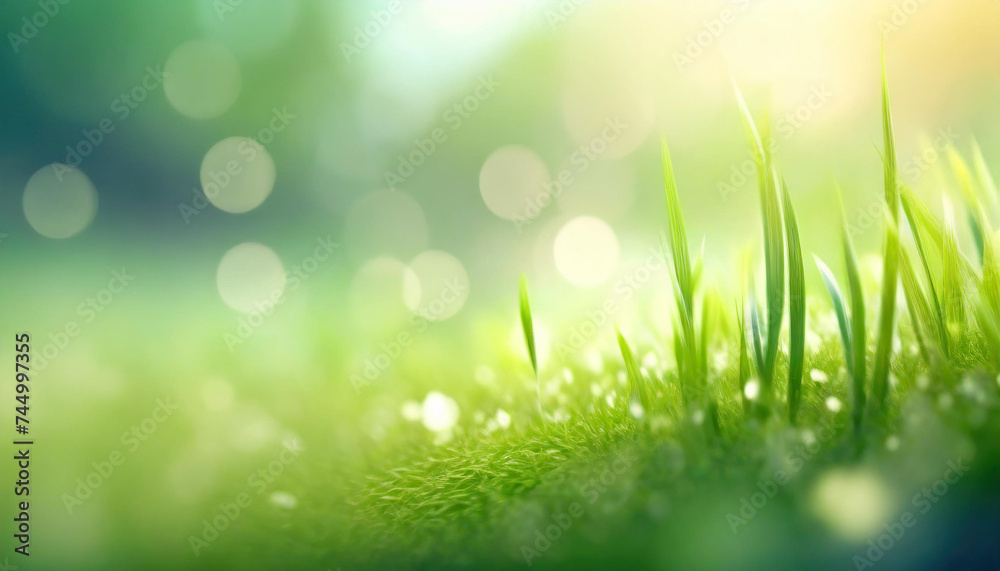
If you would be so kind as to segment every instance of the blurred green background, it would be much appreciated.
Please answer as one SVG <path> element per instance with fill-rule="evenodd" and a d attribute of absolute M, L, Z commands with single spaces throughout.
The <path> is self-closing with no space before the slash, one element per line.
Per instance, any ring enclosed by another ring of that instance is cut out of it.
<path fill-rule="evenodd" d="M 993 173 L 1000 153 L 1000 6 L 995 2 L 470 2 L 439 0 L 420 2 L 48 2 L 4 1 L 0 104 L 0 244 L 4 362 L 12 362 L 13 332 L 30 332 L 36 364 L 30 422 L 36 439 L 34 559 L 23 568 L 97 568 L 141 559 L 143 568 L 172 568 L 192 557 L 188 539 L 222 502 L 247 489 L 246 476 L 277 458 L 284 442 L 298 441 L 307 452 L 287 469 L 331 483 L 402 441 L 441 442 L 499 405 L 533 391 L 514 308 L 518 275 L 525 273 L 531 283 L 545 370 L 554 375 L 567 360 L 600 360 L 600 351 L 612 347 L 613 321 L 647 339 L 663 339 L 671 296 L 666 274 L 649 265 L 664 226 L 659 137 L 670 143 L 690 235 L 704 238 L 707 268 L 723 291 L 743 249 L 759 236 L 758 199 L 747 149 L 731 83 L 736 80 L 755 112 L 770 115 L 777 164 L 795 197 L 806 250 L 836 260 L 837 184 L 862 253 L 877 250 L 880 189 L 879 54 L 884 36 L 901 173 L 920 194 L 931 198 L 952 181 L 941 152 L 949 142 L 966 153 L 977 140 Z M 116 449 L 126 460 L 78 508 L 68 509 L 65 498 Z M 168 397 L 179 406 L 133 453 L 121 436 Z M 302 501 L 279 479 L 256 502 L 283 513 Z M 617 306 L 592 336 L 579 329 L 607 299 Z M 0 383 L 5 409 L 13 404 L 13 381 Z M 559 352 L 580 333 L 587 351 Z M 12 463 L 4 461 L 0 473 L 9 483 Z M 430 390 L 449 396 L 425 400 Z"/>

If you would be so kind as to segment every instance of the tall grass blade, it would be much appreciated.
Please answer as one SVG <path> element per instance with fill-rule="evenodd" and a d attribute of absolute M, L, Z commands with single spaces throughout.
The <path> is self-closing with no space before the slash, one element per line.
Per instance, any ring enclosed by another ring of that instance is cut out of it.
<path fill-rule="evenodd" d="M 682 350 L 676 354 L 678 365 L 678 373 L 685 402 L 691 398 L 693 389 L 700 391 L 705 382 L 704 371 L 700 369 L 696 335 L 695 331 L 694 296 L 696 275 L 691 265 L 685 228 L 672 164 L 667 144 L 663 138 L 661 148 L 664 173 L 665 194 L 669 231 L 668 243 L 674 277 L 672 281 L 681 326 L 680 338 L 674 342 Z M 700 276 L 700 262 L 696 271 Z"/>
<path fill-rule="evenodd" d="M 748 301 L 751 317 L 751 339 L 754 352 L 755 362 L 758 375 L 761 375 L 764 367 L 764 356 L 762 346 L 762 334 L 758 308 L 755 293 L 755 289 L 751 284 Z"/>
<path fill-rule="evenodd" d="M 885 50 L 883 45 L 882 60 L 882 112 L 884 156 L 883 155 L 885 197 L 888 213 L 885 222 L 883 265 L 883 281 L 878 326 L 878 334 L 872 383 L 872 390 L 877 410 L 882 417 L 885 413 L 892 344 L 895 327 L 895 316 L 899 258 L 898 217 L 900 188 L 897 170 L 887 78 L 885 68 Z"/>
<path fill-rule="evenodd" d="M 980 186 L 986 196 L 986 200 L 991 206 L 992 211 L 996 212 L 1000 201 L 1000 193 L 997 188 L 991 175 L 981 150 L 977 142 L 973 139 L 972 149 L 974 166 Z"/>
<path fill-rule="evenodd" d="M 988 345 L 994 368 L 994 372 L 1000 371 L 1000 320 L 996 319 L 982 299 L 976 300 L 975 307 L 980 328 L 985 339 Z"/>
<path fill-rule="evenodd" d="M 913 269 L 909 254 L 905 250 L 901 250 L 900 267 L 901 279 L 909 313 L 922 355 L 930 368 L 936 368 L 938 364 L 937 357 L 940 347 L 932 348 L 929 344 L 928 338 L 937 339 L 937 327 L 925 294 Z"/>
<path fill-rule="evenodd" d="M 814 260 L 823 280 L 832 302 L 837 319 L 843 347 L 846 367 L 849 372 L 854 371 L 854 364 L 851 323 L 845 299 L 837 282 L 830 269 L 821 259 L 814 255 Z"/>
<path fill-rule="evenodd" d="M 948 337 L 952 346 L 957 345 L 962 337 L 965 323 L 965 296 L 963 275 L 960 266 L 960 256 L 954 224 L 952 207 L 949 201 L 944 198 L 945 226 L 942 250 L 942 286 L 943 310 Z"/>
<path fill-rule="evenodd" d="M 935 335 L 939 347 L 945 359 L 949 358 L 950 352 L 943 311 L 939 299 L 938 288 L 935 284 L 935 277 L 931 270 L 927 252 L 925 248 L 923 236 L 932 230 L 933 225 L 928 219 L 934 219 L 906 186 L 902 188 L 901 201 L 904 212 L 908 220 L 927 283 L 927 294 L 934 317 Z"/>
<path fill-rule="evenodd" d="M 847 268 L 849 289 L 851 297 L 851 336 L 852 348 L 851 353 L 853 360 L 850 370 L 852 379 L 852 418 L 855 434 L 859 436 L 866 402 L 865 384 L 866 370 L 866 327 L 865 302 L 855 253 L 845 222 L 842 235 L 845 264 Z"/>
<path fill-rule="evenodd" d="M 803 370 L 806 323 L 806 306 L 804 269 L 797 222 L 787 187 L 783 180 L 781 184 L 785 227 L 787 242 L 787 252 L 789 272 L 789 300 L 790 322 L 788 387 L 788 405 L 790 423 L 795 424 L 801 398 L 801 383 Z"/>
<path fill-rule="evenodd" d="M 978 259 L 982 263 L 984 255 L 984 233 L 988 233 L 988 221 L 982 209 L 975 187 L 972 175 L 968 166 L 965 161 L 954 147 L 949 145 L 946 151 L 951 165 L 958 181 L 958 186 L 965 204 L 970 228 L 978 254 Z"/>
<path fill-rule="evenodd" d="M 733 86 L 748 135 L 758 176 L 758 183 L 762 212 L 766 281 L 766 343 L 763 348 L 763 361 L 759 370 L 762 386 L 762 403 L 768 403 L 772 388 L 774 373 L 774 364 L 776 359 L 784 308 L 784 238 L 782 228 L 781 211 L 777 189 L 779 184 L 770 164 L 770 143 L 766 130 L 762 133 L 757 127 L 741 93 L 734 79 Z"/>
<path fill-rule="evenodd" d="M 536 381 L 536 401 L 539 412 L 543 419 L 545 418 L 541 403 L 540 379 L 538 371 L 538 365 L 533 323 L 530 307 L 526 278 L 522 273 L 519 286 L 519 304 L 521 323 L 528 353 Z"/>
<path fill-rule="evenodd" d="M 764 235 L 765 245 L 767 329 L 767 343 L 764 364 L 765 369 L 763 375 L 765 382 L 764 401 L 769 398 L 774 376 L 774 369 L 783 318 L 785 289 L 784 268 L 785 249 L 780 206 L 778 200 L 776 176 L 770 176 L 764 196 Z"/>
<path fill-rule="evenodd" d="M 651 409 L 653 405 L 652 396 L 643 376 L 639 365 L 631 348 L 616 325 L 615 330 L 619 346 L 626 368 L 627 375 L 629 380 L 629 395 L 628 402 L 630 403 L 637 399 L 643 410 L 648 413 Z"/>
<path fill-rule="evenodd" d="M 519 295 L 521 324 L 532 368 L 536 376 L 538 375 L 537 354 L 534 335 L 532 318 L 527 287 L 526 278 L 522 275 L 520 280 Z"/>
<path fill-rule="evenodd" d="M 883 286 L 878 326 L 878 334 L 872 382 L 872 392 L 878 413 L 884 416 L 885 412 L 893 337 L 896 329 L 895 318 L 898 271 L 900 247 L 896 224 L 886 216 L 884 233 Z"/>
<path fill-rule="evenodd" d="M 692 310 L 693 291 L 692 268 L 689 256 L 686 234 L 673 168 L 668 146 L 664 138 L 661 147 L 667 212 L 668 216 L 669 244 L 676 280 L 684 301 L 689 311 Z M 693 318 L 689 312 L 689 319 Z"/>
<path fill-rule="evenodd" d="M 740 393 L 743 411 L 745 416 L 749 413 L 750 404 L 745 391 L 746 384 L 750 377 L 750 363 L 746 337 L 745 316 L 744 312 L 739 301 L 735 303 L 735 308 L 737 320 L 739 350 L 739 362 L 738 377 Z"/>
<path fill-rule="evenodd" d="M 908 207 L 907 215 L 911 227 L 916 235 L 917 230 L 936 248 L 937 252 L 941 254 L 944 243 L 944 228 L 941 222 L 931 212 L 925 204 L 909 189 L 903 186 L 901 193 L 902 203 Z M 982 286 L 982 281 L 971 262 L 959 251 L 958 262 L 963 279 L 973 284 L 978 288 Z M 929 243 L 924 242 L 925 249 Z"/>

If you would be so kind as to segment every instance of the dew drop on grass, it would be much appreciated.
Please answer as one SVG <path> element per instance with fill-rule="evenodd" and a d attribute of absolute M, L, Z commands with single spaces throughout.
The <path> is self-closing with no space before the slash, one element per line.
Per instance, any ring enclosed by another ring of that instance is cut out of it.
<path fill-rule="evenodd" d="M 812 369 L 809 374 L 812 381 L 819 383 L 826 383 L 829 379 L 828 375 L 824 372 L 817 369 Z"/>
<path fill-rule="evenodd" d="M 750 378 L 746 383 L 744 387 L 744 394 L 746 398 L 752 401 L 756 400 L 759 396 L 760 386 L 759 381 L 755 378 Z"/>
<path fill-rule="evenodd" d="M 641 403 L 637 398 L 632 398 L 629 407 L 629 411 L 632 416 L 637 419 L 641 418 L 645 415 L 645 411 Z"/>
<path fill-rule="evenodd" d="M 503 409 L 501 408 L 497 410 L 496 417 L 497 424 L 503 429 L 509 428 L 511 424 L 511 416 Z"/>
<path fill-rule="evenodd" d="M 839 412 L 842 408 L 842 403 L 837 397 L 831 396 L 825 400 L 825 404 L 827 408 L 831 411 L 835 413 Z"/>

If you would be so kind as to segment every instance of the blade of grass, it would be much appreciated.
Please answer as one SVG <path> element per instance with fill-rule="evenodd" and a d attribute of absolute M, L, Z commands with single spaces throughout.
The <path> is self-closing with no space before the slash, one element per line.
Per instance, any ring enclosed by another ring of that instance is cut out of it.
<path fill-rule="evenodd" d="M 758 128 L 734 79 L 733 86 L 748 136 L 758 176 L 758 183 L 762 214 L 766 276 L 766 343 L 763 349 L 763 362 L 759 371 L 762 385 L 761 403 L 767 407 L 772 389 L 774 371 L 774 364 L 776 359 L 784 308 L 784 241 L 780 208 L 777 189 L 779 184 L 770 164 L 770 143 Z"/>
<path fill-rule="evenodd" d="M 904 186 L 902 190 L 901 201 L 905 215 L 908 220 L 927 283 L 928 295 L 933 312 L 935 328 L 935 336 L 941 352 L 945 359 L 949 358 L 950 352 L 946 327 L 935 281 L 935 277 L 931 271 L 927 253 L 924 244 L 923 236 L 928 230 L 929 223 L 922 216 L 918 218 L 918 208 L 922 207 L 909 189 Z"/>
<path fill-rule="evenodd" d="M 987 165 L 977 141 L 973 140 L 972 147 L 974 166 L 980 186 L 986 196 L 985 199 L 987 203 L 991 205 L 992 212 L 996 212 L 998 208 L 998 201 L 1000 201 L 1000 194 L 988 169 Z"/>
<path fill-rule="evenodd" d="M 786 184 L 782 180 L 781 184 L 785 226 L 787 238 L 787 252 L 789 272 L 789 300 L 790 322 L 788 387 L 788 405 L 790 423 L 795 424 L 801 398 L 801 384 L 803 369 L 806 322 L 806 303 L 804 270 L 797 222 Z"/>
<path fill-rule="evenodd" d="M 885 60 L 885 50 L 883 45 L 882 56 L 882 108 L 884 185 L 886 205 L 889 214 L 885 220 L 883 264 L 883 281 L 878 326 L 878 334 L 872 383 L 872 391 L 877 411 L 880 417 L 885 417 L 892 344 L 895 327 L 895 311 L 898 275 L 899 249 L 898 230 L 899 188 Z"/>
<path fill-rule="evenodd" d="M 837 319 L 843 347 L 846 369 L 850 372 L 854 370 L 854 365 L 851 323 L 844 297 L 836 280 L 829 268 L 821 259 L 814 255 L 814 260 L 823 280 L 832 302 Z"/>
<path fill-rule="evenodd" d="M 639 365 L 631 348 L 616 325 L 615 330 L 619 346 L 626 368 L 627 375 L 629 380 L 629 394 L 627 402 L 632 402 L 633 399 L 637 399 L 645 412 L 649 412 L 652 408 L 653 404 L 650 392 L 647 388 L 647 384 L 644 379 Z"/>
<path fill-rule="evenodd" d="M 925 237 L 929 238 L 931 244 L 941 253 L 944 240 L 944 229 L 942 223 L 933 215 L 925 204 L 909 189 L 903 186 L 901 191 L 902 203 L 908 204 L 913 217 L 909 221 L 912 229 L 918 229 Z M 963 278 L 973 284 L 978 288 L 982 287 L 981 280 L 970 261 L 959 251 L 959 265 Z"/>
<path fill-rule="evenodd" d="M 666 204 L 668 217 L 669 244 L 676 280 L 686 306 L 691 312 L 693 295 L 692 268 L 689 255 L 685 228 L 677 190 L 674 172 L 668 146 L 664 138 L 662 142 L 662 157 Z M 693 319 L 690 312 L 688 318 Z"/>
<path fill-rule="evenodd" d="M 950 344 L 955 347 L 962 337 L 965 323 L 965 295 L 962 274 L 960 267 L 960 257 L 954 223 L 952 206 L 945 196 L 943 197 L 945 217 L 945 226 L 942 250 L 942 270 L 943 276 L 942 283 L 943 311 Z"/>
<path fill-rule="evenodd" d="M 755 293 L 755 287 L 751 284 L 748 301 L 751 315 L 751 324 L 752 344 L 754 351 L 755 362 L 758 375 L 762 374 L 761 372 L 764 366 L 764 357 L 761 342 L 762 334 L 758 308 Z"/>
<path fill-rule="evenodd" d="M 750 402 L 747 398 L 745 392 L 746 384 L 750 376 L 750 365 L 746 339 L 745 316 L 740 304 L 738 300 L 735 304 L 735 308 L 737 320 L 739 351 L 739 364 L 738 377 L 741 401 L 745 418 L 750 413 Z"/>
<path fill-rule="evenodd" d="M 690 399 L 694 390 L 701 396 L 705 382 L 705 372 L 699 365 L 699 353 L 695 330 L 694 299 L 696 272 L 700 276 L 700 263 L 693 271 L 689 255 L 687 239 L 671 158 L 666 140 L 661 139 L 661 148 L 664 176 L 665 196 L 668 219 L 669 235 L 669 246 L 674 276 L 673 282 L 675 299 L 681 324 L 680 351 L 676 356 L 678 363 L 678 373 L 685 402 Z"/>
<path fill-rule="evenodd" d="M 520 279 L 519 292 L 520 319 L 531 364 L 536 380 L 536 396 L 539 412 L 544 419 L 544 415 L 541 404 L 540 391 L 540 378 L 538 372 L 537 352 L 535 342 L 533 323 L 530 306 L 526 279 L 523 274 Z"/>
<path fill-rule="evenodd" d="M 885 414 L 888 389 L 888 379 L 893 338 L 896 329 L 895 324 L 896 295 L 898 276 L 899 252 L 899 240 L 896 225 L 887 215 L 884 222 L 883 292 L 882 292 L 878 326 L 878 334 L 872 382 L 872 392 L 877 411 L 882 418 Z"/>
<path fill-rule="evenodd" d="M 994 372 L 1000 371 L 1000 321 L 993 316 L 981 299 L 976 300 L 975 307 L 980 328 L 987 343 L 992 357 L 994 368 Z"/>
<path fill-rule="evenodd" d="M 965 204 L 969 224 L 978 255 L 978 259 L 982 264 L 984 255 L 984 232 L 988 232 L 987 228 L 988 222 L 982 209 L 977 194 L 971 173 L 965 161 L 953 146 L 949 145 L 946 150 L 952 168 L 958 181 L 958 186 Z"/>
<path fill-rule="evenodd" d="M 851 336 L 852 348 L 851 353 L 853 360 L 850 370 L 852 379 L 852 418 L 855 435 L 860 436 L 861 427 L 866 399 L 865 387 L 866 363 L 866 355 L 865 302 L 855 254 L 845 220 L 842 232 L 842 239 L 845 262 L 847 269 L 849 289 L 851 297 Z"/>
<path fill-rule="evenodd" d="M 767 343 L 764 363 L 766 384 L 763 401 L 768 403 L 774 376 L 774 370 L 783 318 L 785 289 L 784 268 L 785 249 L 780 206 L 778 200 L 776 175 L 768 177 L 768 183 L 764 199 L 764 227 L 767 303 Z"/>
<path fill-rule="evenodd" d="M 917 338 L 922 355 L 929 366 L 934 370 L 939 365 L 937 361 L 938 347 L 932 348 L 927 341 L 928 337 L 936 338 L 937 334 L 935 320 L 931 313 L 930 307 L 923 290 L 912 267 L 909 254 L 905 250 L 901 250 L 900 266 L 901 280 L 906 301 L 915 334 Z"/>

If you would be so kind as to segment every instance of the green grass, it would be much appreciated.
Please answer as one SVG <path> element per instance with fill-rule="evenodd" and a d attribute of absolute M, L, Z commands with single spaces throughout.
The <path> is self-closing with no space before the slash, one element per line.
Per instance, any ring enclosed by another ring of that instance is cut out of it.
<path fill-rule="evenodd" d="M 602 350 L 599 373 L 570 359 L 562 372 L 576 380 L 560 384 L 562 421 L 541 411 L 542 385 L 551 381 L 540 371 L 526 281 L 519 282 L 520 319 L 534 380 L 535 396 L 506 386 L 492 388 L 471 408 L 488 413 L 501 402 L 515 420 L 509 430 L 495 430 L 468 419 L 448 445 L 417 444 L 404 429 L 385 438 L 391 445 L 326 499 L 347 514 L 338 523 L 318 522 L 319 536 L 292 547 L 321 562 L 366 567 L 434 567 L 440 565 L 505 568 L 542 567 L 817 568 L 817 552 L 846 569 L 860 544 L 836 536 L 816 514 L 812 495 L 824 475 L 838 470 L 871 473 L 904 499 L 936 477 L 943 461 L 972 446 L 981 465 L 967 496 L 960 492 L 947 500 L 972 510 L 976 490 L 989 489 L 1000 459 L 1000 269 L 995 232 L 996 190 L 977 146 L 972 149 L 973 170 L 953 149 L 951 158 L 977 251 L 972 262 L 962 251 L 954 216 L 940 220 L 898 179 L 887 81 L 883 64 L 882 113 L 885 210 L 879 299 L 865 300 L 857 254 L 842 213 L 841 243 L 846 289 L 841 288 L 836 272 L 812 255 L 828 296 L 807 297 L 804 255 L 810 254 L 800 240 L 792 194 L 772 163 L 766 123 L 759 130 L 739 90 L 735 90 L 757 170 L 763 236 L 764 314 L 758 304 L 753 258 L 747 253 L 739 296 L 727 301 L 713 285 L 703 283 L 701 255 L 692 264 L 681 204 L 682 195 L 666 141 L 661 145 L 666 209 L 665 245 L 674 304 L 669 319 L 674 365 L 648 364 L 638 356 L 660 351 L 659 341 L 628 341 L 616 327 L 617 351 Z M 831 425 L 830 433 L 787 486 L 737 535 L 730 516 L 784 460 Z M 535 548 L 535 532 L 558 522 L 574 503 L 584 507 L 546 548 Z M 907 312 L 896 316 L 897 283 L 901 281 Z M 868 335 L 868 308 L 878 306 L 876 329 Z M 723 365 L 708 357 L 721 347 L 731 348 Z M 302 483 L 304 498 L 331 492 Z M 788 311 L 787 349 L 782 345 L 785 307 Z M 627 468 L 606 477 L 616 459 Z M 832 333 L 818 328 L 823 321 L 836 322 Z M 806 346 L 810 333 L 822 342 Z"/>
<path fill-rule="evenodd" d="M 782 202 L 785 218 L 786 242 L 788 246 L 790 331 L 788 385 L 788 400 L 789 420 L 794 426 L 801 399 L 801 387 L 805 346 L 806 324 L 806 293 L 804 267 L 797 223 L 791 199 L 786 185 L 782 180 Z"/>
<path fill-rule="evenodd" d="M 881 95 L 882 112 L 884 185 L 887 216 L 884 220 L 884 240 L 882 278 L 882 288 L 878 326 L 878 333 L 872 381 L 872 391 L 876 414 L 879 419 L 884 419 L 887 405 L 888 379 L 890 372 L 890 357 L 895 329 L 895 317 L 899 259 L 898 220 L 900 183 L 897 170 L 888 84 L 885 65 L 885 51 L 883 46 L 882 58 Z"/>

